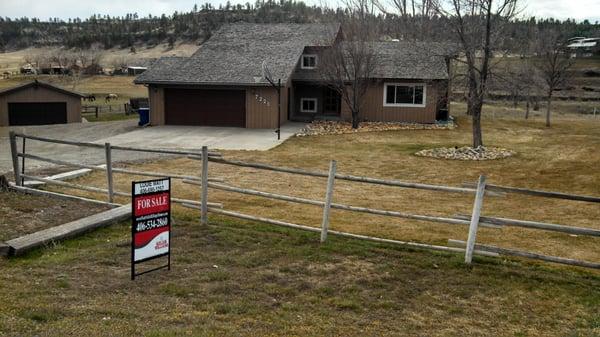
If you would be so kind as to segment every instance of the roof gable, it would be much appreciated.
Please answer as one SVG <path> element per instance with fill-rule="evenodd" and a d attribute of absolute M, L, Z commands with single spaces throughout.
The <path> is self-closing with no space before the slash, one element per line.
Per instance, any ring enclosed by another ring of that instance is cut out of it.
<path fill-rule="evenodd" d="M 0 90 L 0 96 L 6 95 L 11 93 L 32 87 L 37 88 L 35 87 L 40 87 L 51 90 L 56 91 L 68 95 L 74 96 L 80 98 L 84 97 L 84 95 L 80 93 L 73 91 L 68 90 L 52 84 L 44 82 L 40 82 L 37 80 L 29 82 L 13 87 L 2 90 Z"/>
<path fill-rule="evenodd" d="M 240 23 L 226 25 L 218 31 L 206 42 L 199 47 L 198 51 L 188 58 L 170 58 L 165 60 L 161 59 L 137 78 L 134 83 L 216 84 L 257 85 L 266 85 L 269 83 L 262 76 L 262 63 L 265 61 L 275 79 L 281 79 L 284 83 L 291 75 L 300 56 L 305 46 L 327 46 L 333 43 L 339 31 L 339 25 L 309 24 L 261 24 Z"/>

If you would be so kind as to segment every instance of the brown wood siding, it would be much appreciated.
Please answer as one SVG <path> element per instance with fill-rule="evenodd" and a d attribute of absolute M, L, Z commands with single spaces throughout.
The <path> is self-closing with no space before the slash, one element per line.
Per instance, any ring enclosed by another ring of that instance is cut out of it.
<path fill-rule="evenodd" d="M 378 80 L 371 85 L 365 95 L 361 111 L 361 120 L 387 122 L 435 123 L 437 105 L 441 95 L 446 93 L 438 91 L 439 84 L 436 82 L 426 82 L 426 103 L 425 107 L 385 107 L 383 104 L 384 96 L 384 83 L 419 83 L 419 81 L 411 80 Z M 348 105 L 343 100 L 341 116 L 346 120 L 351 120 L 351 112 Z"/>
<path fill-rule="evenodd" d="M 74 123 L 81 122 L 81 100 L 78 96 L 69 95 L 42 87 L 30 87 L 0 96 L 0 126 L 8 126 L 9 121 L 8 110 L 8 103 L 12 103 L 59 102 L 66 102 L 67 106 L 67 123 Z"/>
<path fill-rule="evenodd" d="M 150 124 L 156 126 L 165 124 L 164 93 L 164 88 L 158 87 L 149 86 L 148 89 L 149 102 L 150 114 Z"/>
<path fill-rule="evenodd" d="M 253 87 L 247 89 L 246 100 L 246 128 L 277 128 L 277 111 L 278 107 L 277 90 L 271 87 Z M 288 99 L 287 94 L 287 84 L 281 88 L 281 123 L 284 124 L 287 120 Z M 261 100 L 262 98 L 267 100 L 268 104 Z"/>

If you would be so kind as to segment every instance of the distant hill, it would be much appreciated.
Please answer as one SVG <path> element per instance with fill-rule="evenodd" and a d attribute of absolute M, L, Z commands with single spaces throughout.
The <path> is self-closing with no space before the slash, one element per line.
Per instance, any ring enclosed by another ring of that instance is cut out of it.
<path fill-rule="evenodd" d="M 163 43 L 173 46 L 177 41 L 192 42 L 201 42 L 211 36 L 212 32 L 224 23 L 241 21 L 274 23 L 279 22 L 316 22 L 336 16 L 335 11 L 323 9 L 317 6 L 307 7 L 303 2 L 287 1 L 275 2 L 258 2 L 254 5 L 249 4 L 232 6 L 229 3 L 216 9 L 207 3 L 199 9 L 196 5 L 191 12 L 168 15 L 141 17 L 134 13 L 119 17 L 94 15 L 84 20 L 77 18 L 65 21 L 57 19 L 44 21 L 34 18 L 9 19 L 0 17 L 0 51 L 18 50 L 29 47 L 52 46 L 87 49 L 97 45 L 104 49 L 119 48 L 130 48 L 142 44 L 150 47 Z"/>
<path fill-rule="evenodd" d="M 334 9 L 318 6 L 308 6 L 300 1 L 287 0 L 271 1 L 257 0 L 255 4 L 236 5 L 226 4 L 215 8 L 210 4 L 195 7 L 189 12 L 157 16 L 140 17 L 135 13 L 117 17 L 94 15 L 86 19 L 75 18 L 65 21 L 57 19 L 42 21 L 36 18 L 25 18 L 13 19 L 0 17 L 0 52 L 7 52 L 32 47 L 56 46 L 61 47 L 87 49 L 94 47 L 104 49 L 130 49 L 134 50 L 140 46 L 153 47 L 162 44 L 172 47 L 181 42 L 195 44 L 201 43 L 223 24 L 237 21 L 267 23 L 290 22 L 300 23 L 337 21 L 348 14 L 343 8 Z M 373 18 L 378 24 L 379 33 L 383 36 L 402 39 L 415 39 L 442 41 L 452 41 L 454 36 L 445 19 L 434 16 L 423 18 L 418 15 L 405 17 L 381 14 Z M 600 36 L 600 25 L 587 22 L 576 22 L 572 20 L 563 20 L 527 18 L 511 22 L 508 33 L 513 42 L 508 48 L 517 48 L 528 39 L 528 33 L 533 29 L 541 30 L 549 28 L 558 29 L 565 36 Z M 400 24 L 402 20 L 408 20 L 408 26 L 418 28 L 408 31 L 399 29 L 407 24 Z"/>

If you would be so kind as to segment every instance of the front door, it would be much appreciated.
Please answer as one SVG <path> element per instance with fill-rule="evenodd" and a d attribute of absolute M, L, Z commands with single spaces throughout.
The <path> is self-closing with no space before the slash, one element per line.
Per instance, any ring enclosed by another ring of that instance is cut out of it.
<path fill-rule="evenodd" d="M 338 116 L 340 115 L 341 101 L 340 95 L 334 90 L 328 87 L 327 86 L 324 90 L 323 113 L 326 115 L 331 115 Z"/>

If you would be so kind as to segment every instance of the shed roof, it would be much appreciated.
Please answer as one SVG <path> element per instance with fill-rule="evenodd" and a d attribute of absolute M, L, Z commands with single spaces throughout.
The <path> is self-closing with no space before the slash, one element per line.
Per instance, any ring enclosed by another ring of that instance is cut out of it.
<path fill-rule="evenodd" d="M 145 72 L 136 78 L 135 83 L 142 84 L 154 83 L 189 84 L 224 84 L 247 85 L 267 85 L 265 78 L 257 82 L 255 78 L 262 77 L 262 62 L 266 62 L 274 78 L 285 82 L 292 73 L 299 58 L 305 46 L 327 46 L 333 43 L 339 31 L 339 25 L 313 24 L 265 24 L 237 23 L 223 26 L 189 58 L 173 57 L 161 58 Z"/>
<path fill-rule="evenodd" d="M 0 96 L 6 95 L 11 93 L 32 87 L 36 88 L 40 87 L 59 92 L 68 95 L 75 96 L 81 98 L 86 96 L 78 92 L 68 90 L 52 84 L 44 82 L 40 82 L 37 80 L 33 81 L 18 85 L 17 86 L 1 90 L 0 91 Z"/>

